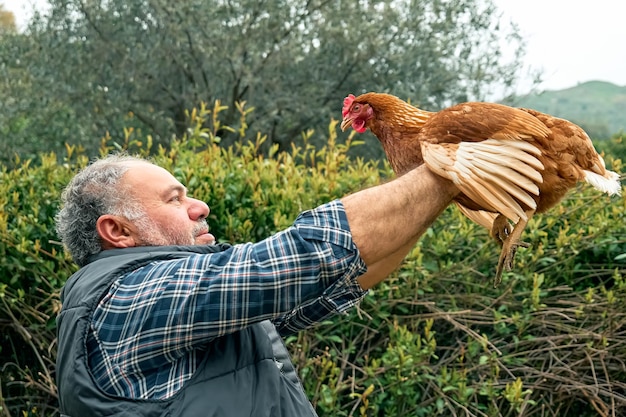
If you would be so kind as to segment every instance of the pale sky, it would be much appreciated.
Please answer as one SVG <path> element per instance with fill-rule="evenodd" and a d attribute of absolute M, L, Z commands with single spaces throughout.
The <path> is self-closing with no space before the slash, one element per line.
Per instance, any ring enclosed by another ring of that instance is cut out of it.
<path fill-rule="evenodd" d="M 494 0 L 495 5 L 504 13 L 502 22 L 512 20 L 517 23 L 527 44 L 525 64 L 543 70 L 544 82 L 540 85 L 540 89 L 551 90 L 567 88 L 591 80 L 609 81 L 620 86 L 626 86 L 626 25 L 624 25 L 624 2 L 612 0 L 526 0 L 522 1 L 510 0 Z"/>
<path fill-rule="evenodd" d="M 543 70 L 544 81 L 538 88 L 546 90 L 552 90 L 572 87 L 580 83 L 593 80 L 609 81 L 620 86 L 626 86 L 626 30 L 622 2 L 614 0 L 493 0 L 503 15 L 501 22 L 505 24 L 511 20 L 517 23 L 527 43 L 525 62 L 527 68 Z M 23 27 L 30 16 L 34 7 L 44 7 L 46 0 L 0 0 L 4 7 L 14 13 L 18 27 Z M 525 93 L 524 89 L 531 85 L 521 82 L 519 93 Z"/>

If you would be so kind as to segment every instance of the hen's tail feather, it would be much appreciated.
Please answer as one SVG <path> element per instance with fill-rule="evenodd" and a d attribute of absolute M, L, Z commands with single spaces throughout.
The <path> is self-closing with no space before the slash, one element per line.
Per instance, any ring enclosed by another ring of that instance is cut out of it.
<path fill-rule="evenodd" d="M 585 181 L 591 185 L 598 190 L 606 193 L 610 195 L 621 195 L 621 185 L 619 179 L 619 175 L 615 172 L 607 170 L 604 176 L 591 171 L 585 170 Z"/>

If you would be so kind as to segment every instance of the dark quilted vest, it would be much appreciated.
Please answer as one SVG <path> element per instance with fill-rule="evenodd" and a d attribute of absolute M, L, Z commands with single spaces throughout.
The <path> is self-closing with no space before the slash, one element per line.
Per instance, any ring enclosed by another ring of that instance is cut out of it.
<path fill-rule="evenodd" d="M 211 253 L 228 249 L 228 245 L 165 247 L 142 247 L 104 251 L 70 278 L 63 289 L 61 298 L 63 306 L 58 318 L 58 339 L 57 376 L 61 414 L 67 417 L 133 416 L 168 416 L 173 417 L 220 416 L 291 417 L 316 415 L 304 392 L 289 358 L 289 354 L 274 326 L 268 321 L 255 324 L 243 330 L 217 339 L 208 345 L 205 357 L 192 377 L 177 394 L 166 400 L 132 400 L 108 395 L 98 388 L 92 377 L 87 363 L 86 338 L 93 311 L 110 286 L 120 275 L 155 260 L 184 257 L 194 253 Z"/>

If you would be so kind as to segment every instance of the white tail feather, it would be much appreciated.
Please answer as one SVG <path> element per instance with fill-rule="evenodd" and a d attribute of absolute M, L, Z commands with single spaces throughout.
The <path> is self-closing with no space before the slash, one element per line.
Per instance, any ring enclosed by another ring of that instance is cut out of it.
<path fill-rule="evenodd" d="M 619 175 L 615 172 L 606 170 L 607 176 L 603 176 L 593 172 L 585 170 L 585 181 L 600 191 L 604 192 L 610 195 L 621 195 L 621 185 L 619 179 Z"/>

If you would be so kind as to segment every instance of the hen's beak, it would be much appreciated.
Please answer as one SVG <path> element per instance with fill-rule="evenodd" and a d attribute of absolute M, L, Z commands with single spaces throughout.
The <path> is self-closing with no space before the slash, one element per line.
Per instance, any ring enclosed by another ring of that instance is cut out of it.
<path fill-rule="evenodd" d="M 342 122 L 340 126 L 342 131 L 344 131 L 352 125 L 353 121 L 353 119 L 348 116 L 342 120 Z"/>

